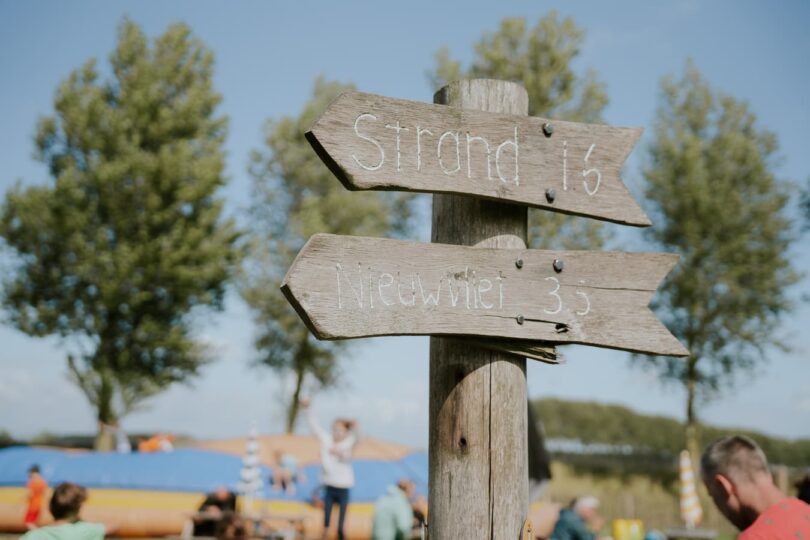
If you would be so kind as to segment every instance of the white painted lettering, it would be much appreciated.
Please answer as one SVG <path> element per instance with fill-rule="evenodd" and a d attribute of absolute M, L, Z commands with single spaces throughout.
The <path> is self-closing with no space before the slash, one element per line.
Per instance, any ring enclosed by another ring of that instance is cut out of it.
<path fill-rule="evenodd" d="M 493 308 L 493 303 L 487 303 L 484 298 L 484 294 L 492 289 L 492 281 L 485 278 L 481 278 L 478 283 L 478 295 L 480 299 L 480 303 L 483 308 L 488 310 Z"/>
<path fill-rule="evenodd" d="M 467 173 L 468 178 L 471 178 L 471 143 L 474 141 L 480 141 L 485 145 L 486 151 L 487 175 L 487 179 L 491 179 L 490 149 L 488 141 L 484 138 L 475 136 L 471 137 L 469 131 L 466 134 Z"/>
<path fill-rule="evenodd" d="M 384 150 L 377 140 L 369 136 L 361 134 L 359 130 L 359 123 L 361 119 L 370 119 L 376 121 L 377 117 L 372 114 L 365 113 L 358 116 L 354 123 L 354 130 L 356 135 L 362 139 L 372 143 L 377 149 L 380 155 L 379 163 L 374 166 L 364 164 L 352 153 L 352 157 L 359 166 L 365 170 L 374 171 L 380 169 L 384 163 L 385 157 Z"/>
<path fill-rule="evenodd" d="M 514 150 L 514 174 L 512 181 L 517 185 L 519 185 L 519 166 L 518 161 L 519 155 L 518 132 L 516 126 L 514 129 L 514 140 L 507 139 L 498 146 L 495 157 L 495 166 L 498 177 L 504 183 L 507 181 L 502 174 L 500 165 L 501 153 L 507 146 L 511 146 Z"/>
<path fill-rule="evenodd" d="M 438 162 L 440 167 L 444 173 L 449 175 L 457 173 L 461 169 L 460 158 L 460 151 L 459 132 L 448 131 L 443 133 L 439 139 L 437 145 L 437 152 Z M 456 166 L 454 169 L 446 169 L 442 160 L 442 150 L 444 139 L 449 136 L 453 138 L 455 142 Z"/>
<path fill-rule="evenodd" d="M 592 168 L 582 171 L 583 180 L 583 184 L 586 191 L 590 196 L 595 195 L 600 186 L 601 180 L 601 172 L 595 168 Z M 591 144 L 584 159 L 585 166 L 588 166 L 588 161 L 595 146 L 595 144 Z M 596 174 L 596 180 L 592 189 L 588 184 L 587 177 L 592 174 Z"/>
<path fill-rule="evenodd" d="M 453 277 L 452 281 L 448 278 L 448 288 L 452 307 L 456 307 L 458 300 L 460 296 L 460 288 L 457 284 L 454 292 L 453 283 L 458 283 L 457 275 Z"/>
<path fill-rule="evenodd" d="M 421 149 L 421 137 L 422 133 L 426 133 L 432 136 L 434 134 L 428 129 L 422 129 L 417 124 L 416 129 L 417 156 L 417 171 L 421 171 L 422 156 Z"/>
<path fill-rule="evenodd" d="M 359 291 L 352 283 L 339 263 L 336 266 L 338 289 L 338 305 L 339 309 L 342 309 L 341 296 L 341 275 L 342 275 L 354 294 L 358 307 L 362 309 L 364 307 L 363 303 L 364 295 L 362 270 L 361 265 L 358 263 L 357 267 L 358 271 L 358 278 Z"/>
<path fill-rule="evenodd" d="M 411 300 L 409 304 L 402 296 L 402 285 L 399 272 L 397 272 L 398 282 L 397 287 L 398 291 L 398 297 L 401 304 L 407 306 L 414 306 L 416 301 L 415 286 L 413 275 L 411 277 Z"/>
<path fill-rule="evenodd" d="M 383 289 L 391 286 L 394 282 L 394 278 L 392 274 L 388 273 L 381 273 L 378 279 L 378 291 L 381 302 L 386 306 L 390 306 L 395 302 L 388 301 L 385 297 L 383 293 Z M 387 278 L 387 283 L 383 283 L 383 278 Z"/>
<path fill-rule="evenodd" d="M 401 154 L 400 151 L 400 131 L 409 131 L 409 129 L 401 127 L 399 119 L 397 120 L 395 125 L 391 125 L 387 124 L 385 127 L 388 129 L 392 129 L 396 131 L 396 168 L 397 172 L 401 172 L 400 159 Z"/>
<path fill-rule="evenodd" d="M 422 282 L 420 274 L 417 273 L 416 276 L 420 291 L 422 299 L 424 305 L 433 304 L 431 305 L 437 306 L 439 302 L 439 297 L 440 295 L 443 278 L 440 278 L 438 286 L 435 295 L 434 295 L 429 292 L 425 296 L 425 291 Z"/>
<path fill-rule="evenodd" d="M 563 140 L 563 190 L 567 192 L 567 140 Z"/>
<path fill-rule="evenodd" d="M 560 288 L 559 280 L 555 277 L 546 277 L 545 280 L 549 281 L 553 281 L 556 285 L 553 291 L 549 292 L 548 294 L 555 297 L 557 300 L 557 308 L 553 310 L 545 309 L 544 308 L 544 312 L 548 314 L 556 314 L 560 312 L 563 307 L 563 303 L 561 298 L 558 292 Z"/>

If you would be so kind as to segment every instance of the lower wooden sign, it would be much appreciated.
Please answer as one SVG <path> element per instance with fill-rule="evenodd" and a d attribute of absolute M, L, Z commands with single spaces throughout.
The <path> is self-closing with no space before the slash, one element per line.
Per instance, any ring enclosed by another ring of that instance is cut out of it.
<path fill-rule="evenodd" d="M 553 344 L 583 344 L 650 354 L 685 356 L 689 353 L 650 311 L 648 304 L 659 284 L 679 259 L 673 254 L 478 248 L 387 239 L 317 234 L 309 240 L 294 261 L 283 282 L 282 291 L 315 335 L 322 340 L 392 335 L 433 335 L 490 337 L 521 342 L 500 344 L 517 350 Z"/>

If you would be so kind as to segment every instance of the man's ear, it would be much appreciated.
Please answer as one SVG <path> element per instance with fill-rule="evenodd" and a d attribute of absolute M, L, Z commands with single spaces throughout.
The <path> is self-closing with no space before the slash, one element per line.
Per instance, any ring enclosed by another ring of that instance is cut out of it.
<path fill-rule="evenodd" d="M 726 495 L 728 497 L 734 494 L 736 490 L 734 485 L 729 478 L 721 474 L 716 474 L 714 479 L 721 488 Z"/>

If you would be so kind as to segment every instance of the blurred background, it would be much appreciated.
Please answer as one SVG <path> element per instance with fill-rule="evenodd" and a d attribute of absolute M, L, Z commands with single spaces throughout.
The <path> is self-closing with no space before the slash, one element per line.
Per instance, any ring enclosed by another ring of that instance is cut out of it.
<path fill-rule="evenodd" d="M 170 434 L 174 448 L 201 449 L 227 439 L 232 459 L 242 459 L 252 435 L 266 445 L 268 467 L 275 463 L 274 451 L 310 453 L 298 399 L 308 395 L 323 425 L 334 416 L 354 418 L 375 445 L 363 459 L 397 463 L 384 478 L 412 477 L 424 492 L 426 473 L 401 463 L 426 451 L 428 431 L 428 337 L 391 337 L 330 344 L 314 340 L 278 291 L 278 284 L 302 243 L 316 231 L 430 240 L 430 196 L 345 191 L 308 146 L 302 134 L 339 92 L 349 89 L 426 102 L 441 85 L 465 76 L 517 80 L 528 88 L 531 115 L 646 128 L 622 175 L 653 221 L 650 231 L 529 211 L 533 247 L 672 251 L 683 258 L 654 301 L 657 314 L 694 354 L 688 359 L 653 358 L 578 346 L 563 347 L 563 365 L 528 364 L 530 406 L 551 457 L 551 476 L 542 500 L 563 503 L 586 492 L 600 497 L 604 516 L 638 518 L 659 529 L 679 523 L 678 456 L 730 431 L 752 434 L 777 466 L 785 490 L 810 467 L 810 277 L 810 166 L 803 159 L 807 145 L 810 39 L 805 31 L 810 6 L 800 2 L 547 3 L 502 2 L 312 3 L 252 2 L 0 2 L 0 192 L 0 275 L 3 307 L 0 332 L 0 444 L 113 450 L 117 433 L 125 433 L 134 445 L 158 434 Z M 26 457 L 13 474 L 0 467 L 0 486 L 24 483 Z M 704 504 L 706 524 L 730 532 L 711 504 Z M 220 478 L 183 490 L 211 491 Z"/>

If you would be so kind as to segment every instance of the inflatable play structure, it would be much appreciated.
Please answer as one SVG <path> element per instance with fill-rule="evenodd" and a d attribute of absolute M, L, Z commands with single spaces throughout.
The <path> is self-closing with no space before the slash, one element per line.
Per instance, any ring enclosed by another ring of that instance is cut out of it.
<path fill-rule="evenodd" d="M 31 465 L 37 464 L 51 487 L 63 481 L 75 482 L 89 488 L 89 497 L 82 514 L 85 520 L 102 522 L 116 529 L 116 536 L 134 537 L 180 535 L 189 519 L 196 511 L 207 493 L 222 485 L 238 492 L 247 440 L 243 438 L 225 440 L 205 441 L 169 452 L 119 454 L 31 447 L 13 447 L 0 450 L 0 532 L 21 532 L 25 509 L 27 472 Z M 242 509 L 280 527 L 287 523 L 302 528 L 308 536 L 316 536 L 320 530 L 322 511 L 312 500 L 318 489 L 318 445 L 315 437 L 290 435 L 259 436 L 259 465 L 265 484 L 250 508 Z M 365 437 L 358 443 L 354 455 L 356 480 L 347 517 L 346 532 L 350 538 L 369 538 L 374 501 L 400 478 L 408 478 L 415 483 L 419 494 L 426 496 L 428 471 L 426 452 Z M 270 482 L 272 469 L 280 452 L 295 456 L 306 481 L 297 485 L 293 494 L 274 489 Z"/>

